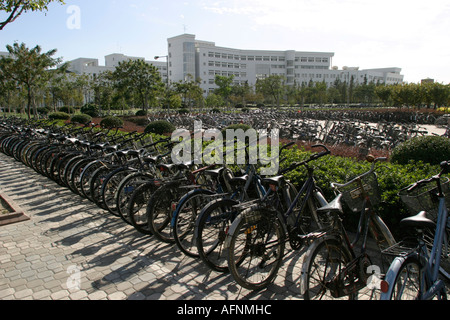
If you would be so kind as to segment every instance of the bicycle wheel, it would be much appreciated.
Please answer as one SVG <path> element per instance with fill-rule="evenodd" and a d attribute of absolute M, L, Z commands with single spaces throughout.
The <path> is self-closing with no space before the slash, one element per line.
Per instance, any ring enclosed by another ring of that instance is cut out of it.
<path fill-rule="evenodd" d="M 247 209 L 234 221 L 227 239 L 228 265 L 230 272 L 237 283 L 250 290 L 260 290 L 265 288 L 274 280 L 281 265 L 285 247 L 285 235 L 283 226 L 276 212 L 263 209 Z"/>
<path fill-rule="evenodd" d="M 133 172 L 127 176 L 121 181 L 116 193 L 116 207 L 117 211 L 120 216 L 126 223 L 131 224 L 130 219 L 128 215 L 129 202 L 133 193 L 139 186 L 145 184 L 153 178 L 150 175 L 142 172 Z"/>
<path fill-rule="evenodd" d="M 237 201 L 230 199 L 220 199 L 211 203 L 202 210 L 197 220 L 194 232 L 195 241 L 197 246 L 197 251 L 201 260 L 211 269 L 220 272 L 228 272 L 228 262 L 225 247 L 225 240 L 229 229 L 238 212 L 233 206 L 238 204 Z"/>
<path fill-rule="evenodd" d="M 89 182 L 90 186 L 89 187 L 92 200 L 99 208 L 103 209 L 107 209 L 103 201 L 103 198 L 100 193 L 102 189 L 103 182 L 110 172 L 110 168 L 107 166 L 102 166 L 93 173 L 91 178 Z"/>
<path fill-rule="evenodd" d="M 199 256 L 194 236 L 194 229 L 195 223 L 201 211 L 208 203 L 211 199 L 211 195 L 215 193 L 208 190 L 199 189 L 191 192 L 181 199 L 174 214 L 172 225 L 175 242 L 180 250 L 185 254 L 191 257 L 197 257 Z"/>
<path fill-rule="evenodd" d="M 172 219 L 176 204 L 181 196 L 179 188 L 180 184 L 178 181 L 173 183 L 169 183 L 160 187 L 154 192 L 149 201 L 147 207 L 147 216 L 149 229 L 155 237 L 164 242 L 173 244 L 175 241 L 172 229 L 170 223 Z"/>
<path fill-rule="evenodd" d="M 399 269 L 392 288 L 391 294 L 389 300 L 417 300 L 421 286 L 421 280 L 422 278 L 421 273 L 422 267 L 418 259 L 414 257 L 408 257 L 402 264 Z"/>
<path fill-rule="evenodd" d="M 121 181 L 132 172 L 128 169 L 123 167 L 117 169 L 112 172 L 106 177 L 101 189 L 102 200 L 106 208 L 109 212 L 115 216 L 120 217 L 120 215 L 118 212 L 116 201 L 116 195 Z"/>
<path fill-rule="evenodd" d="M 342 271 L 352 259 L 347 250 L 345 250 L 338 240 L 332 239 L 326 239 L 312 244 L 306 253 L 304 259 L 302 280 L 304 300 L 335 300 L 337 295 L 333 294 L 337 289 L 334 281 L 339 279 Z M 353 280 L 351 277 L 348 279 L 340 279 L 344 285 L 351 285 Z M 354 299 L 356 295 L 352 294 L 344 297 L 346 299 Z"/>
<path fill-rule="evenodd" d="M 154 181 L 152 181 L 139 186 L 133 193 L 129 201 L 128 216 L 133 227 L 138 231 L 143 234 L 148 235 L 152 234 L 148 224 L 147 209 L 147 205 L 151 196 L 158 188 Z"/>

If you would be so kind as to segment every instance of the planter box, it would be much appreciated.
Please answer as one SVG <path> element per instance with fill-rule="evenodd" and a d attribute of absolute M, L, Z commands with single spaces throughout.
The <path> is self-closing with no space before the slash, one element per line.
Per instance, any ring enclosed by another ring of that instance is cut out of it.
<path fill-rule="evenodd" d="M 4 214 L 0 214 L 0 226 L 3 226 L 11 224 L 25 221 L 30 220 L 30 219 L 17 204 L 14 203 L 8 196 L 4 194 L 0 194 L 1 208 L 7 209 L 6 210 L 10 213 Z"/>

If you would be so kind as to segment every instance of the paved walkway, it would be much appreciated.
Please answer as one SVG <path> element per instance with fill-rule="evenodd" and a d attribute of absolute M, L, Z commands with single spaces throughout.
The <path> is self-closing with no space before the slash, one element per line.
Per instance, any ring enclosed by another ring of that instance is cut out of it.
<path fill-rule="evenodd" d="M 177 250 L 176 246 L 162 243 L 151 237 L 142 235 L 116 217 L 74 194 L 5 155 L 0 152 L 0 194 L 5 194 L 24 210 L 31 220 L 0 227 L 0 300 L 58 300 L 62 299 L 117 300 L 302 300 L 298 289 L 299 261 L 303 252 L 297 252 L 287 256 L 277 279 L 268 289 L 257 293 L 253 293 L 238 286 L 229 275 L 209 271 L 200 261 L 187 257 Z"/>

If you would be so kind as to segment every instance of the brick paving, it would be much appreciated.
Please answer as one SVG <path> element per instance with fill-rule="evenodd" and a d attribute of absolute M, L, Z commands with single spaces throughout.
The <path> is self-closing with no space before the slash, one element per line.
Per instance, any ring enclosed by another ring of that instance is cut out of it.
<path fill-rule="evenodd" d="M 30 220 L 0 227 L 0 300 L 274 300 L 302 300 L 298 288 L 302 251 L 291 253 L 287 255 L 276 281 L 265 290 L 255 293 L 242 288 L 234 282 L 230 275 L 211 271 L 198 260 L 186 256 L 177 250 L 176 245 L 169 245 L 139 233 L 132 227 L 86 200 L 72 193 L 20 163 L 0 153 L 0 194 L 5 194 L 26 213 Z"/>

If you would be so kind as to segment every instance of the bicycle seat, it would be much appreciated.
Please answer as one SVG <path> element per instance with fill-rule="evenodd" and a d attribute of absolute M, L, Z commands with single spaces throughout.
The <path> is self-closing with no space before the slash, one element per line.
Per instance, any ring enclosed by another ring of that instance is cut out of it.
<path fill-rule="evenodd" d="M 225 169 L 222 166 L 221 168 L 210 170 L 205 170 L 205 174 L 215 178 L 218 177 L 221 171 Z"/>
<path fill-rule="evenodd" d="M 424 227 L 431 228 L 435 228 L 436 226 L 435 222 L 434 222 L 426 217 L 427 213 L 424 211 L 421 212 L 415 216 L 409 217 L 402 220 L 401 219 L 400 226 L 403 227 L 420 228 Z"/>
<path fill-rule="evenodd" d="M 274 177 L 262 179 L 262 183 L 271 185 L 282 186 L 282 185 L 285 181 L 284 176 L 276 176 L 278 177 Z"/>
<path fill-rule="evenodd" d="M 327 212 L 334 211 L 343 212 L 341 200 L 343 195 L 341 194 L 339 194 L 333 201 L 327 204 L 327 205 L 317 209 L 317 212 Z"/>
<path fill-rule="evenodd" d="M 234 177 L 229 181 L 230 185 L 237 185 L 244 184 L 248 181 L 249 175 L 245 175 L 245 176 L 238 177 Z"/>

